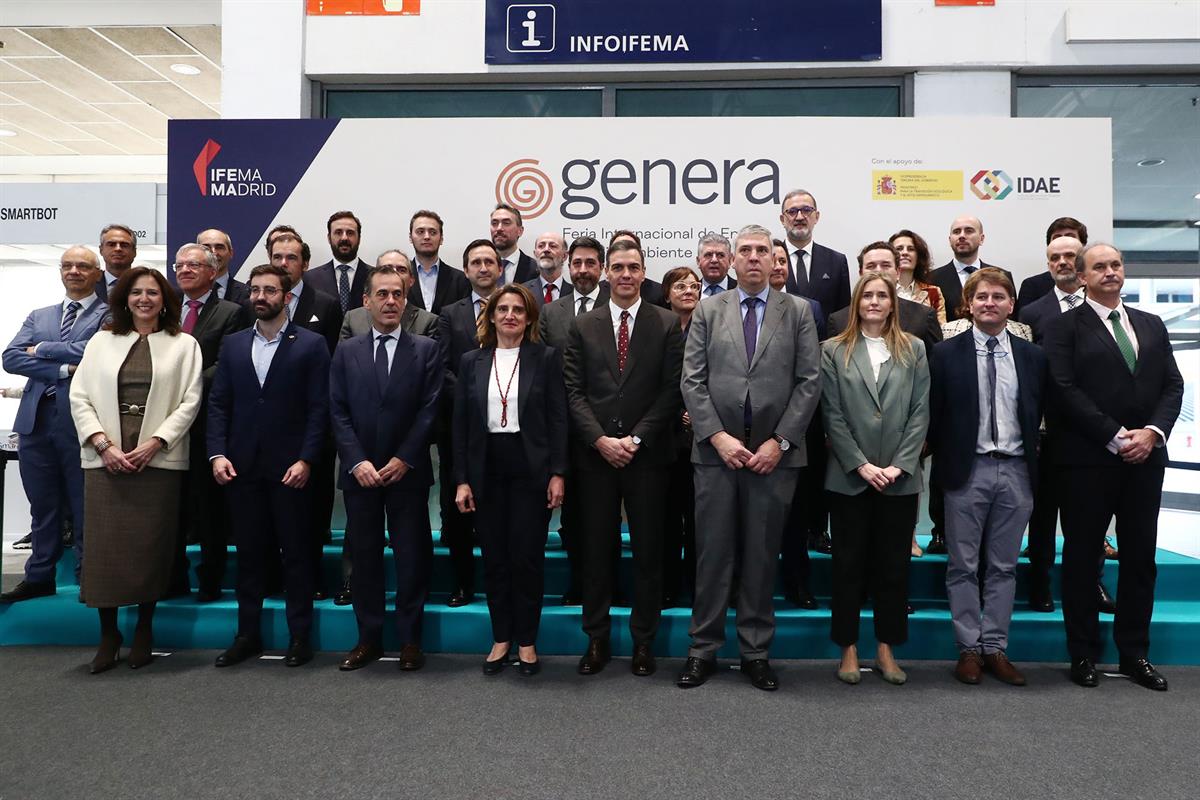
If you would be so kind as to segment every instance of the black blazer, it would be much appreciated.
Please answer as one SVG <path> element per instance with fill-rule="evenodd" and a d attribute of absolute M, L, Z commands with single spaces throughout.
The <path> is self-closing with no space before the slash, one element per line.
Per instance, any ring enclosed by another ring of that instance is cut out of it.
<path fill-rule="evenodd" d="M 214 374 L 223 339 L 230 334 L 250 326 L 251 319 L 244 307 L 231 301 L 218 299 L 214 291 L 201 309 L 195 326 L 191 334 L 197 341 L 201 350 L 205 389 L 209 387 Z M 186 304 L 183 313 L 186 317 Z M 186 295 L 182 300 L 186 303 Z"/>
<path fill-rule="evenodd" d="M 427 489 L 433 482 L 429 446 L 434 430 L 439 392 L 442 388 L 444 371 L 438 344 L 430 338 L 412 335 L 398 328 L 398 339 L 385 391 L 381 394 L 375 375 L 375 350 L 371 333 L 346 341 L 334 354 L 329 377 L 329 410 L 334 438 L 341 461 L 337 485 L 344 491 L 362 490 L 350 470 L 365 459 L 379 469 L 395 456 L 410 465 L 410 470 L 401 481 L 405 488 L 417 487 Z"/>
<path fill-rule="evenodd" d="M 539 310 L 545 305 L 544 290 L 541 285 L 540 276 L 526 282 L 523 285 L 530 290 L 534 297 Z M 561 290 L 554 299 L 556 301 L 565 298 L 569 298 L 573 297 L 573 288 L 571 284 L 564 279 L 562 283 Z"/>
<path fill-rule="evenodd" d="M 1181 409 L 1184 383 L 1175 360 L 1165 325 L 1158 316 L 1125 306 L 1138 341 L 1138 358 L 1134 373 L 1130 373 L 1112 335 L 1091 306 L 1086 303 L 1060 315 L 1047 326 L 1043 338 L 1052 381 L 1046 422 L 1050 457 L 1055 464 L 1113 466 L 1125 463 L 1105 448 L 1122 426 L 1131 431 L 1154 424 L 1168 437 Z M 1166 446 L 1155 448 L 1145 463 L 1164 467 L 1168 460 Z"/>
<path fill-rule="evenodd" d="M 682 408 L 680 385 L 683 343 L 678 315 L 643 301 L 633 327 L 624 371 L 618 371 L 616 345 L 613 329 L 614 314 L 620 314 L 610 303 L 578 318 L 570 331 L 564 368 L 572 426 L 579 448 L 579 466 L 583 469 L 602 469 L 610 467 L 591 445 L 602 436 L 639 436 L 643 444 L 629 466 L 661 466 L 672 463 L 676 456 L 671 427 Z"/>
<path fill-rule="evenodd" d="M 932 480 L 945 489 L 956 489 L 964 485 L 970 476 L 976 453 L 979 423 L 979 385 L 974 334 L 967 332 L 934 346 L 929 362 L 930 374 L 930 424 L 928 434 L 929 450 L 934 455 Z M 1023 448 L 1032 488 L 1037 485 L 1039 429 L 1043 413 L 1047 380 L 1047 364 L 1045 355 L 1040 348 L 1010 333 L 1009 339 L 1018 379 L 1018 414 Z"/>
<path fill-rule="evenodd" d="M 471 294 L 442 309 L 438 317 L 438 336 L 444 356 L 444 366 L 446 386 L 443 391 L 443 404 L 447 409 L 452 408 L 457 370 L 463 355 L 468 352 L 479 349 L 478 332 L 475 312 Z"/>
<path fill-rule="evenodd" d="M 249 300 L 249 288 L 247 284 L 237 280 L 231 276 L 228 280 L 224 294 L 221 295 L 220 299 L 240 304 L 244 303 Z M 215 289 L 218 284 L 214 284 Z"/>
<path fill-rule="evenodd" d="M 448 305 L 469 296 L 471 292 L 471 286 L 463 272 L 439 260 L 437 280 L 435 286 L 435 295 L 431 303 L 423 296 L 417 272 L 418 268 L 414 258 L 412 270 L 414 277 L 407 298 L 407 302 L 437 315 Z"/>
<path fill-rule="evenodd" d="M 899 322 L 902 330 L 922 340 L 925 344 L 927 353 L 932 353 L 934 346 L 943 340 L 941 327 L 937 320 L 935 310 L 922 304 L 899 297 Z M 828 316 L 826 331 L 826 338 L 835 336 L 843 331 L 848 323 L 849 308 L 846 306 Z"/>
<path fill-rule="evenodd" d="M 293 321 L 298 325 L 319 334 L 325 338 L 330 354 L 333 353 L 338 343 L 343 319 L 340 303 L 336 297 L 316 289 L 305 281 L 303 290 L 297 303 Z"/>
<path fill-rule="evenodd" d="M 545 485 L 553 475 L 565 475 L 567 468 L 567 405 L 561 358 L 557 351 L 542 344 L 525 341 L 520 348 L 516 417 L 520 424 L 520 439 L 535 483 Z M 484 485 L 488 440 L 487 420 L 488 393 L 493 377 L 493 346 L 464 353 L 460 361 L 454 399 L 453 436 L 453 465 L 456 484 L 470 484 L 476 492 Z"/>
<path fill-rule="evenodd" d="M 304 274 L 304 280 L 306 287 L 311 286 L 338 300 L 340 308 L 340 296 L 338 288 L 338 279 L 333 260 L 314 268 L 307 270 Z M 342 312 L 363 306 L 363 297 L 368 272 L 372 267 L 361 259 L 358 259 L 351 285 L 348 306 Z"/>
<path fill-rule="evenodd" d="M 1046 270 L 1023 280 L 1020 286 L 1016 300 L 1015 314 L 1019 314 L 1024 309 L 1048 293 L 1052 293 L 1055 284 L 1052 275 Z"/>
<path fill-rule="evenodd" d="M 851 289 L 847 257 L 843 254 L 814 242 L 812 246 L 812 256 L 806 280 L 797 279 L 793 263 L 789 262 L 789 272 L 785 289 L 789 293 L 811 298 L 819 302 L 824 309 L 841 309 L 849 305 L 851 294 Z"/>
<path fill-rule="evenodd" d="M 519 255 L 515 272 L 514 277 L 512 282 L 524 284 L 538 276 L 538 270 L 536 262 L 531 256 L 518 249 L 517 252 Z"/>
<path fill-rule="evenodd" d="M 207 453 L 210 459 L 223 454 L 231 461 L 241 480 L 254 478 L 277 482 L 297 459 L 313 464 L 321 459 L 329 422 L 329 355 L 319 336 L 290 323 L 284 331 L 263 386 L 259 386 L 252 359 L 253 329 L 247 329 L 231 334 L 222 347 L 208 400 L 207 431 Z"/>
<path fill-rule="evenodd" d="M 1041 344 L 1047 325 L 1062 313 L 1061 305 L 1056 294 L 1052 289 L 1049 294 L 1042 296 L 1020 310 L 1019 321 L 1030 326 L 1033 334 L 1033 342 Z M 1050 282 L 1053 288 L 1053 281 Z"/>
<path fill-rule="evenodd" d="M 959 277 L 953 261 L 933 270 L 930 274 L 929 280 L 941 290 L 945 301 L 947 322 L 958 319 L 962 298 L 963 285 Z M 980 260 L 980 268 L 996 268 L 996 267 Z M 1013 275 L 1007 270 L 1002 270 L 1011 280 Z"/>

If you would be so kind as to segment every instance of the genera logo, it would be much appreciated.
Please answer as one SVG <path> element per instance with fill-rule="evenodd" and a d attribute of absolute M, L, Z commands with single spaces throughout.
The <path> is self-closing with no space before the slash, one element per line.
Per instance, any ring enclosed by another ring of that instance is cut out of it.
<path fill-rule="evenodd" d="M 210 138 L 201 149 L 193 164 L 193 171 L 201 196 L 274 196 L 277 192 L 277 185 L 271 182 L 264 181 L 258 168 L 212 167 L 213 162 L 222 149 L 221 145 Z"/>
<path fill-rule="evenodd" d="M 1061 193 L 1059 176 L 1022 176 L 1012 179 L 1002 170 L 995 169 L 978 171 L 970 181 L 970 189 L 979 200 L 1003 200 L 1012 193 L 1031 195 L 1056 195 Z"/>
<path fill-rule="evenodd" d="M 636 162 L 624 159 L 578 159 L 566 161 L 557 175 L 560 187 L 558 212 L 564 219 L 587 220 L 598 216 L 605 202 L 614 205 L 687 204 L 692 205 L 729 204 L 735 195 L 754 205 L 777 205 L 780 201 L 780 166 L 771 159 L 694 159 L 681 163 L 668 158 L 646 159 Z M 501 167 L 495 184 L 496 200 L 518 209 L 524 218 L 533 219 L 546 212 L 555 200 L 555 183 L 537 158 L 520 158 Z"/>

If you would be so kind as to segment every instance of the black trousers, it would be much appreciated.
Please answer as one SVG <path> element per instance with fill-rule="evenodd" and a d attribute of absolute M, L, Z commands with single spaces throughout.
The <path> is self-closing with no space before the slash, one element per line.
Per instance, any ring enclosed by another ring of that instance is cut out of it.
<path fill-rule="evenodd" d="M 1055 545 L 1059 511 L 1056 485 L 1062 476 L 1046 456 L 1045 438 L 1043 434 L 1039 458 L 1038 479 L 1034 494 L 1034 505 L 1028 527 L 1028 555 L 1030 563 L 1030 594 L 1050 595 L 1050 573 L 1055 557 Z"/>
<path fill-rule="evenodd" d="M 1120 566 L 1117 589 L 1118 605 L 1114 623 L 1114 640 L 1123 661 L 1147 657 L 1156 577 L 1157 527 L 1165 468 L 1157 466 L 1124 464 L 1111 466 L 1059 466 L 1056 476 L 1064 537 L 1062 573 L 1063 587 L 1063 612 L 1070 658 L 1098 660 L 1102 651 L 1096 583 L 1100 577 L 1096 555 L 1114 515 L 1120 553 Z"/>
<path fill-rule="evenodd" d="M 201 550 L 201 562 L 195 569 L 200 590 L 219 591 L 225 573 L 230 532 L 229 510 L 225 488 L 218 485 L 212 476 L 211 465 L 206 456 L 204 429 L 195 424 L 190 434 L 189 470 L 184 476 L 180 531 L 172 584 L 183 587 L 189 566 L 186 556 L 186 544 L 190 541 L 199 542 Z"/>
<path fill-rule="evenodd" d="M 813 418 L 805 434 L 807 465 L 799 470 L 796 489 L 787 524 L 784 530 L 781 552 L 781 573 L 785 588 L 791 594 L 809 592 L 810 564 L 808 545 L 810 537 L 825 533 L 829 524 L 829 504 L 824 487 L 828 451 L 823 421 L 819 412 Z"/>
<path fill-rule="evenodd" d="M 635 643 L 649 643 L 655 638 L 661 614 L 663 534 L 661 500 L 667 483 L 667 470 L 662 468 L 628 467 L 619 469 L 606 466 L 600 469 L 589 469 L 578 477 L 587 486 L 581 499 L 583 567 L 583 631 L 591 638 L 608 639 L 611 631 L 610 611 L 613 593 L 613 549 L 615 537 L 619 537 L 621 508 L 623 500 L 630 531 L 634 573 L 634 598 L 631 607 L 630 630 Z"/>
<path fill-rule="evenodd" d="M 336 454 L 331 438 L 321 455 L 320 460 L 312 464 L 308 484 L 312 493 L 312 514 L 306 522 L 311 531 L 312 564 L 313 574 L 312 578 L 314 591 L 322 587 L 323 581 L 322 571 L 323 547 L 331 541 L 330 527 L 335 499 L 335 472 Z"/>
<path fill-rule="evenodd" d="M 421 644 L 423 614 L 432 560 L 432 536 L 427 508 L 428 487 L 405 486 L 402 478 L 398 483 L 375 489 L 356 488 L 344 490 L 353 567 L 351 580 L 353 604 L 358 623 L 359 644 L 381 646 L 385 614 L 384 541 L 385 521 L 392 548 L 396 579 L 395 614 L 400 644 Z"/>
<path fill-rule="evenodd" d="M 455 587 L 469 594 L 474 591 L 475 573 L 473 551 L 477 521 L 474 514 L 464 514 L 459 511 L 455 502 L 457 486 L 453 471 L 452 448 L 449 431 L 439 431 L 437 442 L 439 462 L 439 501 L 441 517 L 440 542 L 449 549 L 451 564 L 454 574 Z"/>
<path fill-rule="evenodd" d="M 871 488 L 854 496 L 830 493 L 833 576 L 831 637 L 839 646 L 847 647 L 858 642 L 861 603 L 867 593 L 874 598 L 874 626 L 876 641 L 891 645 L 903 644 L 907 639 L 908 628 L 907 603 L 911 536 L 917 513 L 918 495 L 883 495 Z"/>
<path fill-rule="evenodd" d="M 544 553 L 550 516 L 547 506 L 547 485 L 531 477 L 520 434 L 489 434 L 484 485 L 472 488 L 477 506 L 476 523 L 481 546 L 488 605 L 495 642 L 515 642 L 519 646 L 531 646 L 536 642 L 542 605 L 544 577 Z"/>
<path fill-rule="evenodd" d="M 238 557 L 237 599 L 238 603 L 238 635 L 258 638 L 261 634 L 261 615 L 270 562 L 277 562 L 282 551 L 283 574 L 286 597 L 286 616 L 292 637 L 308 637 L 311 631 L 313 604 L 313 577 L 311 537 L 311 490 L 286 487 L 276 479 L 248 479 L 240 476 L 226 486 L 232 511 L 233 531 Z"/>
<path fill-rule="evenodd" d="M 666 595 L 677 597 L 682 593 L 693 593 L 695 582 L 695 505 L 693 470 L 690 460 L 690 451 L 679 451 L 676 462 L 668 469 L 668 488 L 663 505 L 665 516 L 663 531 L 663 590 Z"/>

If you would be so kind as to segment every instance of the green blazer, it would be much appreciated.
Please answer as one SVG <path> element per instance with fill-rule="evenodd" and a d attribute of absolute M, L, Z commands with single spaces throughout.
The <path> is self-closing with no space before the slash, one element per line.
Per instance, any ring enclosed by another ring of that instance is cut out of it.
<path fill-rule="evenodd" d="M 878 383 L 874 377 L 865 342 L 861 340 L 856 344 L 849 365 L 845 363 L 845 344 L 829 340 L 822 344 L 822 409 L 833 456 L 828 460 L 825 489 L 839 494 L 856 495 L 871 487 L 856 472 L 864 462 L 880 467 L 897 466 L 904 474 L 883 492 L 889 495 L 918 494 L 922 489 L 921 454 L 929 423 L 929 395 L 930 379 L 924 343 L 909 335 L 914 357 L 911 364 L 903 365 L 894 356 L 881 366 Z"/>

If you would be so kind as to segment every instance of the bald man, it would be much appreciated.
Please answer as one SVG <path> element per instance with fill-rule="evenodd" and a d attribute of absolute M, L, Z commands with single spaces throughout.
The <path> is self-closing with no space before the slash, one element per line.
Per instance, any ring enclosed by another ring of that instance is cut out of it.
<path fill-rule="evenodd" d="M 567 255 L 567 245 L 560 232 L 547 232 L 537 236 L 534 247 L 534 255 L 539 275 L 523 284 L 533 293 L 539 309 L 546 304 L 565 297 L 573 297 L 573 286 L 565 280 L 562 269 Z"/>
<path fill-rule="evenodd" d="M 213 288 L 214 293 L 218 299 L 241 304 L 249 300 L 249 291 L 246 284 L 233 278 L 228 271 L 235 255 L 231 239 L 226 232 L 214 228 L 201 231 L 195 241 L 206 248 L 216 256 L 217 266 Z"/>
<path fill-rule="evenodd" d="M 980 250 L 986 239 L 981 219 L 971 216 L 961 216 L 956 218 L 950 226 L 949 243 L 954 255 L 952 261 L 938 268 L 931 273 L 931 281 L 940 288 L 946 300 L 947 322 L 959 318 L 962 299 L 962 288 L 967 278 L 978 269 L 996 266 L 982 261 L 979 255 Z M 1011 281 L 1012 277 L 1010 271 L 1004 270 Z"/>

